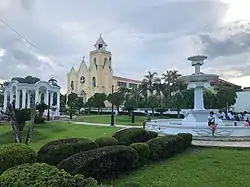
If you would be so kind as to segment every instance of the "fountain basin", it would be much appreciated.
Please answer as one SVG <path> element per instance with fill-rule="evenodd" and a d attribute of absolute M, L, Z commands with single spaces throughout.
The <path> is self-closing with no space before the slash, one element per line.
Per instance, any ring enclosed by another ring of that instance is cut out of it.
<path fill-rule="evenodd" d="M 174 135 L 180 133 L 189 133 L 193 135 L 193 136 L 204 137 L 212 136 L 212 132 L 209 126 L 207 125 L 196 125 L 188 124 L 182 125 L 182 120 L 173 120 L 175 121 L 169 120 L 153 120 L 155 121 L 147 122 L 146 125 L 146 129 L 152 131 L 156 132 L 163 135 L 172 134 Z M 237 126 L 234 126 L 234 122 L 228 121 L 222 123 L 222 125 L 218 125 L 216 129 L 214 134 L 215 136 L 226 137 L 245 137 L 250 136 L 250 127 L 248 126 L 244 126 L 243 122 L 237 122 Z"/>

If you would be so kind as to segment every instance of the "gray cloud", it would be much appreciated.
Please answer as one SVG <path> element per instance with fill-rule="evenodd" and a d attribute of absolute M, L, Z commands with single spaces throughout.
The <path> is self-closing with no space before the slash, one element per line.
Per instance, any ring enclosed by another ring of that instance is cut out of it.
<path fill-rule="evenodd" d="M 249 51 L 250 45 L 250 22 L 248 23 L 238 23 L 236 22 L 222 29 L 218 29 L 215 33 L 209 34 L 201 34 L 200 37 L 202 43 L 204 47 L 204 52 L 211 58 L 215 58 L 221 56 L 229 56 Z M 220 35 L 224 35 L 221 38 Z"/>
<path fill-rule="evenodd" d="M 129 0 L 116 1 L 112 0 L 103 1 L 95 0 L 90 1 L 82 0 L 67 1 L 63 0 L 0 0 L 0 16 L 10 25 L 37 46 L 32 47 L 17 36 L 14 32 L 0 24 L 0 51 L 5 50 L 4 56 L 0 55 L 0 79 L 9 79 L 14 76 L 25 76 L 29 74 L 40 77 L 45 80 L 52 76 L 58 79 L 60 84 L 65 88 L 66 84 L 66 74 L 71 66 L 78 67 L 83 55 L 88 59 L 88 54 L 93 48 L 93 44 L 101 32 L 108 45 L 108 49 L 113 52 L 113 66 L 116 74 L 123 75 L 133 78 L 141 78 L 147 69 L 154 69 L 161 73 L 170 68 L 178 69 L 185 74 L 193 71 L 186 59 L 189 55 L 195 55 L 200 47 L 200 39 L 203 45 L 202 49 L 204 53 L 209 55 L 209 59 L 203 70 L 212 71 L 211 66 L 216 66 L 216 71 L 226 78 L 238 75 L 242 76 L 250 74 L 240 66 L 235 67 L 235 61 L 245 62 L 249 56 L 248 49 L 250 43 L 249 39 L 248 26 L 236 32 L 233 28 L 233 34 L 227 34 L 228 26 L 222 25 L 222 20 L 229 6 L 217 0 L 165 0 L 147 1 L 139 0 L 135 1 Z M 232 68 L 239 73 L 234 74 Z M 204 28 L 209 34 L 203 32 Z"/>
<path fill-rule="evenodd" d="M 153 5 L 143 6 L 138 8 L 127 12 L 126 16 L 122 17 L 121 20 L 130 25 L 132 25 L 137 28 L 142 32 L 155 32 L 160 33 L 171 32 L 192 33 L 202 31 L 204 26 L 209 27 L 213 27 L 219 24 L 227 10 L 227 5 L 217 0 L 191 0 L 187 1 L 177 1 L 167 2 L 160 4 L 152 6 Z"/>

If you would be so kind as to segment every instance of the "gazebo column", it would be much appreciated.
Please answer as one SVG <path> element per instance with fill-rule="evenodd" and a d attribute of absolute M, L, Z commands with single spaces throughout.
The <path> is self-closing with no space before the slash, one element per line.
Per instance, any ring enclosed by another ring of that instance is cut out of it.
<path fill-rule="evenodd" d="M 53 102 L 54 92 L 51 91 L 50 94 L 50 106 L 53 106 Z"/>
<path fill-rule="evenodd" d="M 12 104 L 14 98 L 13 95 L 14 95 L 12 89 L 10 91 L 10 103 Z"/>
<path fill-rule="evenodd" d="M 26 108 L 26 96 L 27 90 L 26 89 L 22 89 L 22 109 Z"/>
<path fill-rule="evenodd" d="M 60 89 L 57 93 L 57 101 L 56 106 L 57 104 L 58 113 L 60 110 Z"/>
<path fill-rule="evenodd" d="M 39 90 L 36 90 L 35 95 L 35 104 L 39 103 Z"/>
<path fill-rule="evenodd" d="M 17 89 L 16 88 L 16 93 L 15 106 L 16 109 L 20 109 L 20 101 L 19 103 L 20 99 L 20 91 Z"/>
<path fill-rule="evenodd" d="M 42 99 L 42 93 L 40 92 L 39 91 L 38 102 L 41 103 Z M 44 103 L 45 101 L 45 96 L 44 98 Z"/>
<path fill-rule="evenodd" d="M 8 108 L 7 107 L 8 97 L 8 91 L 6 89 L 4 92 L 4 109 Z"/>
<path fill-rule="evenodd" d="M 44 98 L 44 102 L 47 106 L 49 103 L 49 90 L 47 88 L 46 93 Z"/>
<path fill-rule="evenodd" d="M 30 99 L 31 95 L 30 91 L 28 91 L 27 94 L 27 108 L 30 108 L 31 97 Z"/>

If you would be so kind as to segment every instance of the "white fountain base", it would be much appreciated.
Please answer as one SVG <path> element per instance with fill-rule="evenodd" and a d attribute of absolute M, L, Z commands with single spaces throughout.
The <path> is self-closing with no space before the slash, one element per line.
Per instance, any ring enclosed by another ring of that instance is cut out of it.
<path fill-rule="evenodd" d="M 194 136 L 200 136 L 198 137 L 207 136 L 212 136 L 212 132 L 210 128 L 207 124 L 207 123 L 202 122 L 198 122 L 191 124 L 191 122 L 188 123 L 187 121 L 183 124 L 182 125 L 182 120 L 170 119 L 165 119 L 167 120 L 160 119 L 162 120 L 154 120 L 150 122 L 147 122 L 146 127 L 147 130 L 154 131 L 160 134 L 166 135 L 167 134 L 189 133 L 193 135 Z M 222 121 L 224 122 L 219 125 L 218 125 L 215 131 L 214 136 L 233 137 L 239 137 L 250 136 L 250 127 L 248 126 L 244 126 L 243 122 L 237 122 L 237 126 L 234 126 L 234 122 L 230 121 Z"/>

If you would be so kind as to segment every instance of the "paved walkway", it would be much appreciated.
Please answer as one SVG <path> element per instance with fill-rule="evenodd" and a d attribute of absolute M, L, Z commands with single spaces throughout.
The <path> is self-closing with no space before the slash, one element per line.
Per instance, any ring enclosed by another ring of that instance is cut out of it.
<path fill-rule="evenodd" d="M 229 142 L 223 141 L 200 141 L 194 140 L 193 139 L 192 144 L 197 146 L 212 147 L 237 147 L 246 148 L 250 148 L 250 141 L 240 141 L 238 142 L 234 141 L 236 142 L 228 141 Z"/>
<path fill-rule="evenodd" d="M 83 125 L 98 126 L 110 127 L 110 124 L 106 124 L 96 123 L 83 122 L 79 122 L 69 121 L 73 124 Z M 122 128 L 130 128 L 134 127 L 136 128 L 140 128 L 143 126 L 135 126 L 121 125 L 115 125 L 115 127 Z"/>

